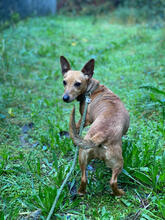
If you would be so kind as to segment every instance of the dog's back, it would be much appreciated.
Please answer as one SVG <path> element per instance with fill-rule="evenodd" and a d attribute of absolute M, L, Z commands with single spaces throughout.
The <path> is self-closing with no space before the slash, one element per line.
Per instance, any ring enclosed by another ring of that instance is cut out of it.
<path fill-rule="evenodd" d="M 97 89 L 91 94 L 91 103 L 89 104 L 86 119 L 86 125 L 90 125 L 91 123 L 91 126 L 85 138 L 86 140 L 90 140 L 97 144 L 97 141 L 100 145 L 103 142 L 108 141 L 112 142 L 116 140 L 118 140 L 127 132 L 129 125 L 129 115 L 123 104 L 117 95 L 116 95 L 110 90 L 104 86 L 103 85 L 99 85 Z M 80 104 L 80 112 L 83 113 L 84 105 L 85 104 L 84 99 Z M 95 137 L 98 131 L 100 135 L 97 136 L 101 139 L 96 141 L 94 137 Z M 95 81 L 97 80 L 93 79 L 91 80 Z"/>

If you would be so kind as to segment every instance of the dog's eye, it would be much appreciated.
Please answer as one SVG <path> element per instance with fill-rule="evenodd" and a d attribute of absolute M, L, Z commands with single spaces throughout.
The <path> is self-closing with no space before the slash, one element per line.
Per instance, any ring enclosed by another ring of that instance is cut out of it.
<path fill-rule="evenodd" d="M 66 83 L 67 84 L 65 80 L 63 82 L 64 87 L 65 85 L 66 87 Z"/>
<path fill-rule="evenodd" d="M 74 85 L 74 86 L 78 87 L 82 84 L 80 82 L 76 82 Z"/>

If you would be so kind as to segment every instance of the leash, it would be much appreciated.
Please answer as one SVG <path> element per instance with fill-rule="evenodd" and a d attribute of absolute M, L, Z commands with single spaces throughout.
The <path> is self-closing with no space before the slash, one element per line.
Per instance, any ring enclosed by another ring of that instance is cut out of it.
<path fill-rule="evenodd" d="M 62 191 L 68 180 L 75 167 L 77 159 L 79 148 L 77 145 L 76 149 L 73 162 L 69 172 L 66 176 L 60 188 L 57 192 L 57 194 L 54 201 L 48 216 L 47 216 L 46 220 L 50 220 L 51 217 L 53 213 L 56 206 L 58 200 Z M 79 135 L 82 135 L 82 133 L 85 122 L 87 111 L 88 105 L 91 101 L 90 97 L 90 93 L 87 93 L 85 96 L 85 105 L 82 119 L 79 132 Z"/>

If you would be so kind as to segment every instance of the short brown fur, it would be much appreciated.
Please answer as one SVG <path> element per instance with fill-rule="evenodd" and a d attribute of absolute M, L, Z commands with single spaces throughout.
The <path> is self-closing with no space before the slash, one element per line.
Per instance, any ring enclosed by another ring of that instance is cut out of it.
<path fill-rule="evenodd" d="M 117 95 L 103 85 L 100 85 L 98 81 L 92 78 L 94 69 L 94 59 L 90 60 L 83 68 L 81 71 L 74 71 L 70 69 L 70 65 L 65 57 L 60 57 L 62 71 L 64 78 L 65 90 L 63 98 L 65 102 L 70 102 L 76 99 L 80 102 L 80 111 L 81 117 L 78 123 L 75 126 L 75 109 L 73 109 L 71 114 L 70 121 L 70 135 L 74 143 L 80 147 L 79 154 L 79 162 L 82 173 L 80 188 L 79 187 L 78 193 L 82 195 L 86 193 L 86 183 L 87 185 L 86 168 L 87 164 L 89 163 L 91 159 L 96 158 L 104 160 L 107 166 L 112 169 L 112 176 L 110 182 L 111 187 L 114 195 L 121 196 L 125 193 L 123 190 L 118 188 L 117 183 L 117 178 L 121 171 L 123 167 L 122 146 L 122 136 L 127 132 L 129 125 L 129 115 L 123 104 Z M 86 92 L 90 93 L 91 102 L 88 106 L 86 118 L 85 122 L 85 126 L 90 125 L 91 126 L 83 140 L 77 133 L 80 127 L 81 122 L 85 104 L 85 94 Z"/>

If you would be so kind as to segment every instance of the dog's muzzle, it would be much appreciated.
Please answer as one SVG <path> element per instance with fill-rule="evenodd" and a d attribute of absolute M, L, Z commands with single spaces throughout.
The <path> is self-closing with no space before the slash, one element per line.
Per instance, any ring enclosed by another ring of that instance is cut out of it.
<path fill-rule="evenodd" d="M 63 101 L 65 102 L 69 102 L 70 97 L 68 96 L 70 95 L 66 94 L 63 96 Z"/>

